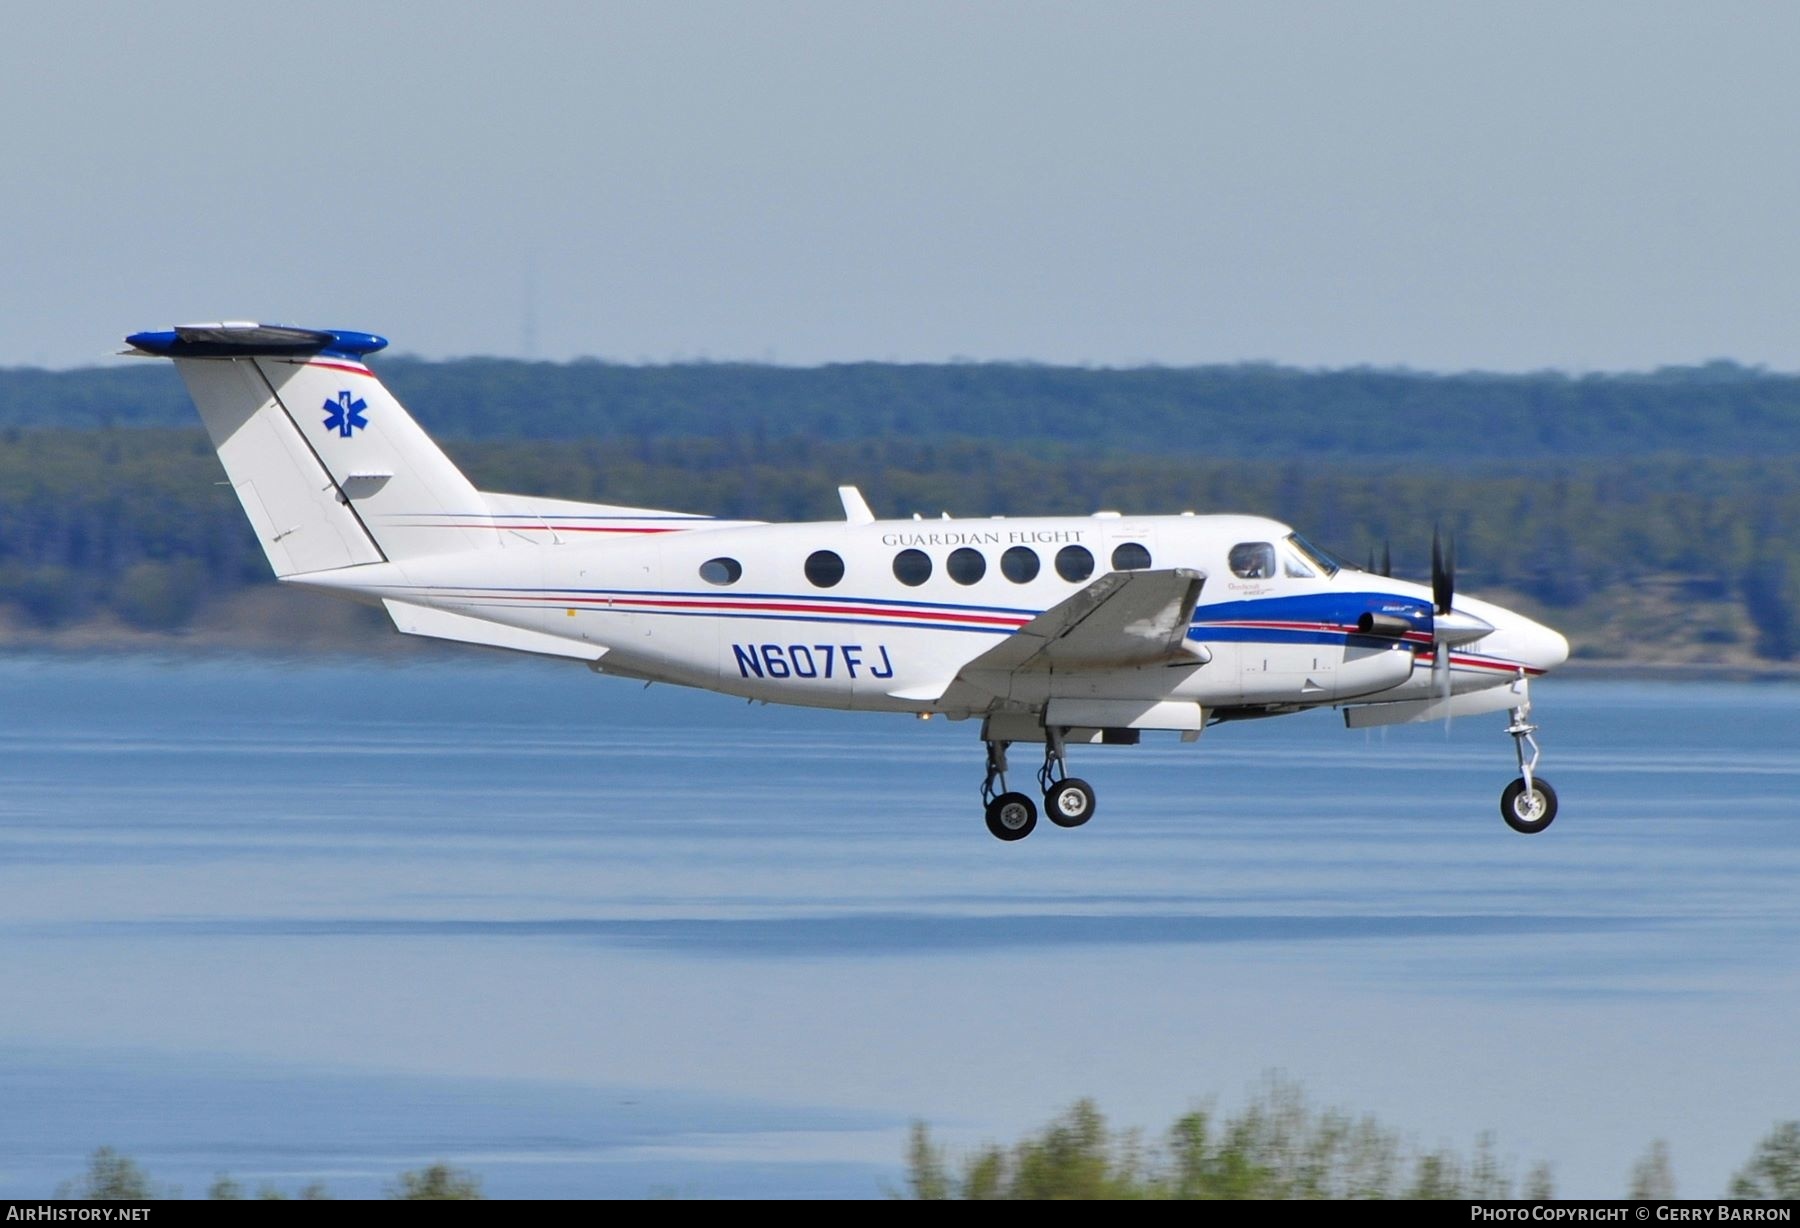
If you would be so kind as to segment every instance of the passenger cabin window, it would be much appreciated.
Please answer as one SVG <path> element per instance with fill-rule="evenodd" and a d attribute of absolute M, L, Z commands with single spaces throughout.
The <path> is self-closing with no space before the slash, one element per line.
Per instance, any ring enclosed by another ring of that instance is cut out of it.
<path fill-rule="evenodd" d="M 1020 584 L 1027 583 L 1036 578 L 1039 573 L 1041 565 L 1037 552 L 1026 546 L 1015 546 L 1006 550 L 1001 557 L 1001 571 L 1008 580 Z"/>
<path fill-rule="evenodd" d="M 1276 566 L 1276 557 L 1273 544 L 1265 542 L 1239 543 L 1231 549 L 1228 556 L 1228 565 L 1235 576 L 1245 579 L 1266 579 L 1274 577 Z"/>
<path fill-rule="evenodd" d="M 833 587 L 841 581 L 845 573 L 845 566 L 841 557 L 834 552 L 827 550 L 819 550 L 809 556 L 804 565 L 805 576 L 813 585 L 823 588 Z"/>
<path fill-rule="evenodd" d="M 699 568 L 700 578 L 711 585 L 726 586 L 736 583 L 742 576 L 742 566 L 737 560 L 727 557 L 718 557 L 702 563 Z"/>
<path fill-rule="evenodd" d="M 965 547 L 953 551 L 948 557 L 946 564 L 947 570 L 953 580 L 961 585 L 971 585 L 982 579 L 986 570 L 986 559 L 979 551 Z"/>
<path fill-rule="evenodd" d="M 1111 554 L 1112 569 L 1122 571 L 1150 569 L 1152 563 L 1151 556 L 1147 548 L 1141 544 L 1133 542 L 1125 542 L 1117 546 Z"/>
<path fill-rule="evenodd" d="M 928 581 L 934 568 L 930 558 L 925 552 L 915 549 L 907 549 L 895 556 L 893 563 L 893 573 L 900 582 L 908 586 L 917 587 Z"/>
<path fill-rule="evenodd" d="M 1062 548 L 1055 557 L 1055 570 L 1065 581 L 1078 582 L 1087 580 L 1093 573 L 1095 564 L 1092 554 L 1084 547 L 1077 545 L 1070 545 Z"/>

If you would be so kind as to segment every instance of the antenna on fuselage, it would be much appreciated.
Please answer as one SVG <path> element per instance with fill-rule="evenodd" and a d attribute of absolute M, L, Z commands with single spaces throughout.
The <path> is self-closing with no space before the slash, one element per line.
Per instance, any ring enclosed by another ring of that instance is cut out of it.
<path fill-rule="evenodd" d="M 847 524 L 873 524 L 876 518 L 858 487 L 854 485 L 844 485 L 837 488 Z"/>

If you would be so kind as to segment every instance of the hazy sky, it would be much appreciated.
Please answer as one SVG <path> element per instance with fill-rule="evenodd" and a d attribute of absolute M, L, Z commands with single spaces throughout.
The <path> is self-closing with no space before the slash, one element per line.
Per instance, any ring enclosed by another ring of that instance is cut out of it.
<path fill-rule="evenodd" d="M 1404 364 L 1430 369 L 1637 368 L 1723 356 L 1800 370 L 1800 6 L 1785 4 L 865 4 L 835 3 L 436 4 L 103 4 L 10 6 L 0 38 L 0 221 L 4 226 L 0 364 L 74 365 L 99 359 L 129 330 L 220 316 L 371 329 L 413 353 L 776 360 L 1011 358 L 1112 364 L 1270 359 L 1307 365 Z"/>

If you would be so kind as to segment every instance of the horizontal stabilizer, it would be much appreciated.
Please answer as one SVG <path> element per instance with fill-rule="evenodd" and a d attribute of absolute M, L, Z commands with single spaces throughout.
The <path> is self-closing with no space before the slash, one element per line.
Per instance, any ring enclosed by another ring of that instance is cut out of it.
<path fill-rule="evenodd" d="M 536 631 L 508 626 L 477 618 L 390 599 L 382 601 L 397 630 L 405 634 L 487 646 L 540 655 L 568 658 L 593 663 L 608 652 L 604 647 L 574 641 Z"/>

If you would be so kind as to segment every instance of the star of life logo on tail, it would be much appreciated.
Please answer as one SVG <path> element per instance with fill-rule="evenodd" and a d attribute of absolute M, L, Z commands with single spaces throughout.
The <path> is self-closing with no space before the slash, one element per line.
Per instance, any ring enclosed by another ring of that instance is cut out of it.
<path fill-rule="evenodd" d="M 367 409 L 366 401 L 360 397 L 354 398 L 349 390 L 341 390 L 335 400 L 324 400 L 322 407 L 328 414 L 323 424 L 327 430 L 335 430 L 343 438 L 350 438 L 357 429 L 366 428 L 368 424 L 363 412 Z"/>

